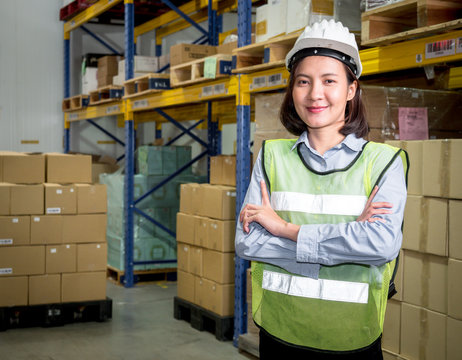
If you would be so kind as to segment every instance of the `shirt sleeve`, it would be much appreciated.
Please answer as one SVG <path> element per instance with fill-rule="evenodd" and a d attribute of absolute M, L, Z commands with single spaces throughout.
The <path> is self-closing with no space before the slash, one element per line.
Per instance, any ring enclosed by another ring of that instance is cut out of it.
<path fill-rule="evenodd" d="M 305 261 L 301 262 L 297 262 L 297 243 L 291 240 L 274 236 L 258 223 L 254 222 L 249 225 L 249 233 L 245 233 L 238 218 L 237 220 L 236 229 L 235 246 L 237 255 L 242 258 L 248 260 L 265 262 L 274 265 L 278 266 L 290 272 L 314 278 L 318 278 L 320 264 L 311 264 Z M 263 170 L 261 162 L 261 150 L 254 165 L 254 166 L 249 186 L 241 210 L 247 204 L 261 205 L 261 194 L 260 181 L 264 179 Z"/>
<path fill-rule="evenodd" d="M 302 225 L 298 234 L 296 256 L 298 262 L 318 263 L 324 265 L 334 265 L 347 262 L 379 266 L 396 258 L 402 243 L 402 226 L 407 193 L 405 176 L 401 157 L 398 156 L 386 172 L 379 183 L 379 189 L 373 201 L 378 202 L 388 202 L 392 204 L 392 214 L 376 215 L 386 222 L 354 222 L 335 224 Z"/>

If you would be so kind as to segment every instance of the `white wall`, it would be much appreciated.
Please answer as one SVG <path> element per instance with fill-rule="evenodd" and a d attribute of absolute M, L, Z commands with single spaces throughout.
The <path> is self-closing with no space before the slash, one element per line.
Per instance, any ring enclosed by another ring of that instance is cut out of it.
<path fill-rule="evenodd" d="M 63 115 L 61 109 L 61 104 L 63 97 L 63 23 L 59 21 L 59 10 L 62 5 L 62 0 L 49 0 L 45 1 L 27 0 L 17 0 L 13 1 L 0 1 L 0 150 L 29 151 L 63 151 Z M 21 140 L 38 140 L 40 144 L 22 145 Z"/>

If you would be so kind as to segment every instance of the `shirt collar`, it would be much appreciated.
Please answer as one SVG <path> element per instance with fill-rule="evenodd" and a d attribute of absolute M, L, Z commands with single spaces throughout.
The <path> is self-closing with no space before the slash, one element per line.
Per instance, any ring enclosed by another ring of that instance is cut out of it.
<path fill-rule="evenodd" d="M 352 150 L 357 152 L 361 150 L 363 146 L 366 141 L 362 138 L 357 138 L 355 134 L 350 134 L 345 137 L 345 138 L 340 144 L 340 145 L 344 145 L 351 149 Z M 298 145 L 300 143 L 305 143 L 307 147 L 311 149 L 311 147 L 309 143 L 308 135 L 306 131 L 304 131 L 297 140 L 291 149 L 291 151 L 295 149 Z"/>

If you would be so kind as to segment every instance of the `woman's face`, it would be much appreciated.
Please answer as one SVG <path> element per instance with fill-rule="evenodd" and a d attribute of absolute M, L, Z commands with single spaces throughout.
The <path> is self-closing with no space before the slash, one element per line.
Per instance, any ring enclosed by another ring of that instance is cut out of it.
<path fill-rule="evenodd" d="M 344 126 L 345 118 L 345 110 L 347 102 L 355 97 L 357 82 L 348 83 L 346 71 L 343 64 L 339 61 L 330 57 L 320 56 L 310 56 L 303 59 L 298 66 L 295 73 L 295 80 L 292 92 L 293 100 L 296 111 L 300 118 L 307 126 L 311 133 L 319 131 L 332 131 L 336 133 Z"/>

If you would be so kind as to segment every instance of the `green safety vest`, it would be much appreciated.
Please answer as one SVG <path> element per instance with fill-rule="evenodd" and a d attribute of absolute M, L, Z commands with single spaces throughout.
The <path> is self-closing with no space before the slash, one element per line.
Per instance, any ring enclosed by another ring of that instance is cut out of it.
<path fill-rule="evenodd" d="M 346 264 L 331 266 L 321 266 L 318 280 L 290 273 L 279 267 L 260 262 L 252 262 L 252 312 L 254 321 L 271 335 L 290 344 L 331 351 L 350 351 L 366 347 L 375 341 L 382 334 L 389 285 L 395 265 L 395 260 L 381 266 Z M 355 221 L 362 212 L 371 191 L 397 156 L 401 156 L 407 174 L 407 155 L 403 150 L 384 144 L 368 142 L 352 163 L 345 168 L 321 173 L 312 170 L 305 164 L 298 150 L 291 150 L 296 140 L 267 140 L 263 145 L 263 167 L 271 195 L 271 205 L 283 220 L 296 224 L 335 224 Z"/>

